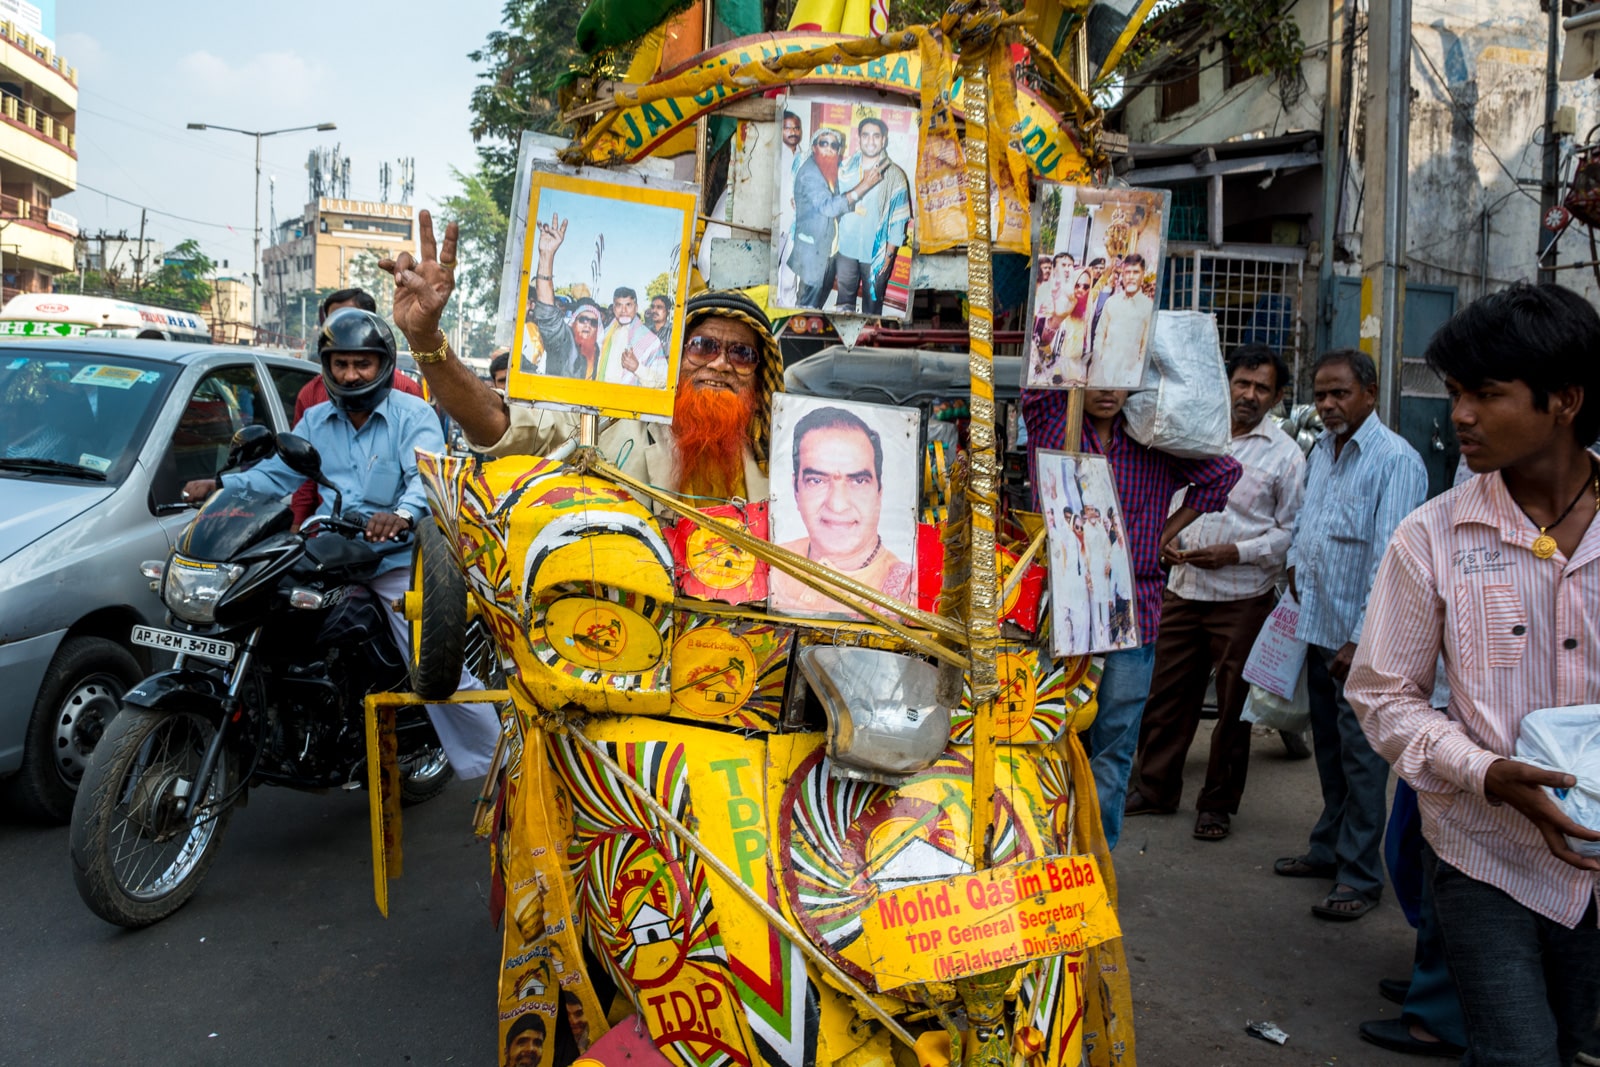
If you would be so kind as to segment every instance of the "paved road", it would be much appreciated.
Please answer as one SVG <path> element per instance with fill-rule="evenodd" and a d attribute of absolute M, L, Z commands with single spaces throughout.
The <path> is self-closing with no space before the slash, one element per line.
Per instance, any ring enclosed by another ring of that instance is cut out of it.
<path fill-rule="evenodd" d="M 0 822 L 0 870 L 6 893 L 0 909 L 0 1067 L 16 1065 L 478 1064 L 494 1063 L 494 990 L 499 938 L 486 921 L 486 850 L 466 829 L 473 789 L 454 782 L 444 796 L 406 815 L 407 875 L 392 885 L 392 919 L 381 919 L 371 901 L 365 794 L 306 795 L 261 789 L 236 817 L 201 894 L 173 919 L 147 931 L 127 933 L 102 923 L 81 905 L 70 878 L 65 831 Z M 1256 738 L 1250 783 L 1233 837 L 1217 845 L 1191 839 L 1192 815 L 1130 819 L 1117 855 L 1140 1063 L 1146 1067 L 1392 1067 L 1412 1061 L 1359 1042 L 1355 1025 L 1364 1018 L 1393 1017 L 1397 1009 L 1375 996 L 1378 977 L 1407 975 L 1413 938 L 1392 900 L 1355 924 L 1327 924 L 1307 912 L 1326 886 L 1271 875 L 1272 859 L 1299 852 L 1320 805 L 1312 761 L 1288 762 L 1274 734 Z M 1245 1022 L 1272 1019 L 1292 1036 L 1282 1048 L 1245 1035 Z M 1203 727 L 1188 763 L 1190 804 L 1202 774 L 1209 724 Z"/>
<path fill-rule="evenodd" d="M 405 814 L 406 875 L 391 885 L 391 919 L 382 918 L 372 901 L 366 794 L 340 792 L 319 796 L 261 788 L 236 815 L 200 893 L 174 917 L 145 931 L 128 932 L 104 923 L 83 906 L 72 883 L 66 830 L 0 821 L 0 1066 L 138 1065 L 489 1064 L 495 1062 L 494 1006 L 499 937 L 487 918 L 487 848 L 469 833 L 473 788 L 454 781 L 442 796 Z"/>

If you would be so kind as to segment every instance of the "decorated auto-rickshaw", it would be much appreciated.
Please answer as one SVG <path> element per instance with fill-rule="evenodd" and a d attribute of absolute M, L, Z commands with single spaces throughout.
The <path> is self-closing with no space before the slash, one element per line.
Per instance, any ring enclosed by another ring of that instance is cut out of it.
<path fill-rule="evenodd" d="M 510 704 L 499 774 L 486 788 L 482 828 L 493 842 L 495 903 L 505 922 L 497 1048 L 508 1062 L 552 1063 L 558 1047 L 597 1063 L 910 1065 L 1132 1063 L 1134 1044 L 1114 885 L 1087 758 L 1077 733 L 1093 718 L 1097 660 L 1051 655 L 1049 612 L 1041 610 L 1043 522 L 1001 506 L 995 399 L 992 249 L 1028 252 L 1028 172 L 1086 184 L 1100 165 L 1084 21 L 1088 5 L 1034 4 L 1017 16 L 978 2 L 957 4 L 935 25 L 862 38 L 804 32 L 736 39 L 643 84 L 582 81 L 565 105 L 579 132 L 561 161 L 575 173 L 638 160 L 722 106 L 809 80 L 898 84 L 920 104 L 917 241 L 923 254 L 964 247 L 945 262 L 964 269 L 970 346 L 961 434 L 918 441 L 919 514 L 915 580 L 896 596 L 844 575 L 769 536 L 748 501 L 679 496 L 628 473 L 597 445 L 596 417 L 626 412 L 590 405 L 579 441 L 541 457 L 421 457 L 440 538 L 428 537 L 422 554 L 451 553 L 474 614 L 494 636 Z M 387 786 L 373 789 L 379 901 L 398 866 L 399 824 Z M 780 574 L 848 610 L 824 616 L 784 612 L 759 595 Z M 923 172 L 941 159 L 960 164 L 935 203 Z M 369 700 L 375 755 L 385 746 L 385 699 Z M 420 621 L 429 596 L 460 596 L 425 581 L 409 609 Z M 1034 36 L 1042 20 L 1069 60 Z M 530 247 L 519 289 L 535 286 Z"/>

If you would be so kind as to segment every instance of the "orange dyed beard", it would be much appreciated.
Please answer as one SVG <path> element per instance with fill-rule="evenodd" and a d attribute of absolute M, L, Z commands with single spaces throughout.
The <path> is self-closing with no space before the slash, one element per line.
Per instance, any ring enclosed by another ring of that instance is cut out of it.
<path fill-rule="evenodd" d="M 735 393 L 715 388 L 697 388 L 686 378 L 680 382 L 675 401 L 673 427 L 680 493 L 724 499 L 744 495 L 744 454 L 755 403 L 754 390 L 748 388 Z"/>

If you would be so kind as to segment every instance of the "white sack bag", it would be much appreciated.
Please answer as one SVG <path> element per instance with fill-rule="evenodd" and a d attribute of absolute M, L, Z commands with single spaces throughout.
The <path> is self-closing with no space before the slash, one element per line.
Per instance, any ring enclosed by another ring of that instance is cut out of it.
<path fill-rule="evenodd" d="M 1588 830 L 1600 832 L 1600 704 L 1540 709 L 1528 714 L 1522 721 L 1515 751 L 1518 760 L 1574 776 L 1577 780 L 1576 786 L 1562 790 L 1544 787 L 1565 815 Z M 1600 856 L 1600 843 L 1566 836 L 1568 846 L 1581 855 Z"/>
<path fill-rule="evenodd" d="M 1141 390 L 1131 394 L 1123 410 L 1128 434 L 1141 444 L 1179 457 L 1202 458 L 1227 454 L 1231 435 L 1230 392 L 1214 316 L 1197 311 L 1158 311 Z"/>

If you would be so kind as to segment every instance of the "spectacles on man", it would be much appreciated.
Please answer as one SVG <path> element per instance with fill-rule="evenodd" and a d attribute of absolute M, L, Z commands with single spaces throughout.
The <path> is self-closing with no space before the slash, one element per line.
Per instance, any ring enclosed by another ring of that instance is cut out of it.
<path fill-rule="evenodd" d="M 816 142 L 816 147 L 820 149 L 829 150 L 836 152 L 841 151 L 843 146 L 843 142 L 830 139 L 823 139 Z"/>
<path fill-rule="evenodd" d="M 725 342 L 718 338 L 704 335 L 697 335 L 688 339 L 684 348 L 684 355 L 692 364 L 703 365 L 711 363 L 720 355 L 724 355 L 728 363 L 741 373 L 751 373 L 759 362 L 760 354 L 754 347 L 739 341 Z"/>
<path fill-rule="evenodd" d="M 600 318 L 590 315 L 579 315 L 574 318 L 574 324 L 585 324 L 597 329 L 601 326 Z"/>

